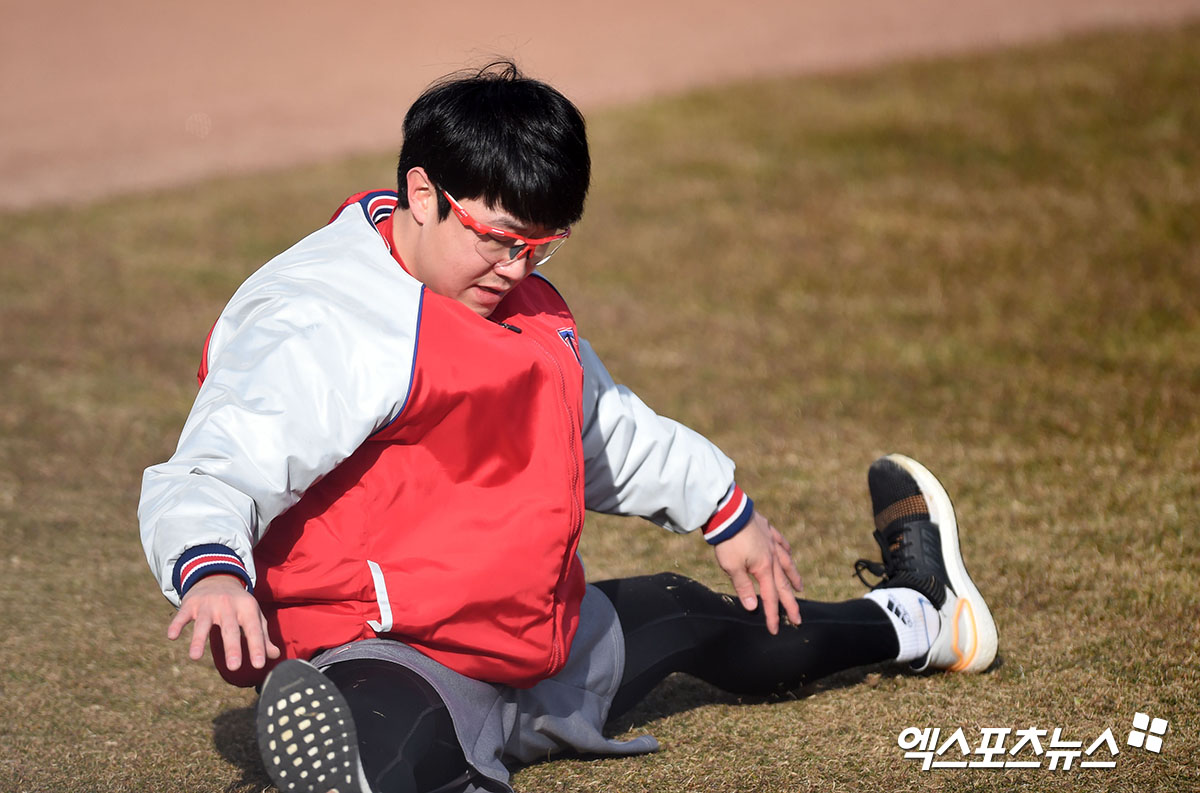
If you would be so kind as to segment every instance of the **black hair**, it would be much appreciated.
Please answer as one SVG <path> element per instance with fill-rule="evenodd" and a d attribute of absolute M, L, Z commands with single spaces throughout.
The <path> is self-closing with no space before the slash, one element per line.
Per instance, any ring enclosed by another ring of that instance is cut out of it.
<path fill-rule="evenodd" d="M 422 166 L 436 187 L 440 220 L 447 218 L 451 207 L 439 190 L 444 189 L 459 200 L 481 199 L 491 208 L 500 207 L 522 221 L 553 230 L 573 225 L 581 218 L 590 180 L 590 164 L 584 119 L 578 109 L 556 89 L 544 83 L 524 76 L 512 61 L 498 61 L 473 72 L 452 74 L 431 85 L 408 110 L 403 127 L 404 138 L 397 168 L 400 207 L 408 209 L 407 172 L 414 167 Z"/>

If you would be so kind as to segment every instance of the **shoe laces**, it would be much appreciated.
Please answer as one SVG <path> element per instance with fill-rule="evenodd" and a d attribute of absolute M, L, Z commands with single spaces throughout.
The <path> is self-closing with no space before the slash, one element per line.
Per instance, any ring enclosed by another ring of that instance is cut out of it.
<path fill-rule="evenodd" d="M 882 563 L 861 558 L 854 563 L 854 574 L 868 589 L 905 587 L 924 593 L 939 608 L 945 597 L 944 587 L 933 573 L 918 562 L 918 554 L 915 550 L 914 534 L 920 531 L 924 520 L 896 525 L 884 531 L 875 531 L 874 536 L 882 552 Z M 864 575 L 865 571 L 880 579 L 872 584 Z"/>
<path fill-rule="evenodd" d="M 855 574 L 864 585 L 873 588 L 913 567 L 911 544 L 907 529 L 911 524 L 901 524 L 888 532 L 875 531 L 874 535 L 883 553 L 883 562 L 877 562 L 865 559 L 859 559 L 854 563 Z M 864 571 L 869 572 L 881 580 L 873 584 L 864 577 Z"/>
<path fill-rule="evenodd" d="M 888 575 L 885 566 L 881 563 L 863 559 L 857 559 L 854 564 L 854 575 L 866 586 L 870 589 L 875 589 Z M 866 579 L 863 575 L 864 571 L 868 572 L 882 580 L 873 584 Z"/>

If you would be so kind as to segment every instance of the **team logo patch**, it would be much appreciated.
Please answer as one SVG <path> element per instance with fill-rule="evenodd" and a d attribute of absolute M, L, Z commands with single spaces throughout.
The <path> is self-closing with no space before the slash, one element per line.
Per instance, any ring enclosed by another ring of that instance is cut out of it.
<path fill-rule="evenodd" d="M 556 331 L 562 340 L 572 352 L 578 362 L 582 365 L 581 357 L 574 328 L 561 328 Z"/>

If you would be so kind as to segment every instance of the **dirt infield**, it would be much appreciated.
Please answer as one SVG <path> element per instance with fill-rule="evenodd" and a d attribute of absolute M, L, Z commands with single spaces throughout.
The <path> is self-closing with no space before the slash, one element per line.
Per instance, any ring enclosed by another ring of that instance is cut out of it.
<path fill-rule="evenodd" d="M 0 104 L 0 209 L 83 201 L 110 193 L 182 184 L 204 176 L 272 167 L 396 145 L 403 111 L 423 85 L 450 70 L 499 55 L 514 57 L 531 73 L 552 81 L 586 108 L 698 85 L 766 74 L 851 68 L 883 60 L 999 46 L 1116 25 L 1165 23 L 1200 15 L 1200 0 L 811 0 L 758 0 L 748 5 L 702 0 L 649 3 L 639 0 L 564 5 L 524 0 L 495 4 L 468 0 L 452 4 L 422 4 L 419 16 L 397 2 L 359 13 L 328 2 L 251 3 L 220 0 L 191 4 L 122 0 L 101 4 L 53 0 L 35 4 L 4 0 L 0 55 L 4 102 Z"/>

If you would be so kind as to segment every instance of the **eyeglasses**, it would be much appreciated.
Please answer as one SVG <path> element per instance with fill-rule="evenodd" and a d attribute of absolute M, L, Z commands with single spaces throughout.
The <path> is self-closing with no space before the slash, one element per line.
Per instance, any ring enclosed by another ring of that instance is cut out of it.
<path fill-rule="evenodd" d="M 511 231 L 482 224 L 471 216 L 452 195 L 443 189 L 443 194 L 448 200 L 455 215 L 462 225 L 478 235 L 477 250 L 484 259 L 495 266 L 510 263 L 526 256 L 537 268 L 549 260 L 571 233 L 569 228 L 560 233 L 542 238 L 529 238 Z"/>

